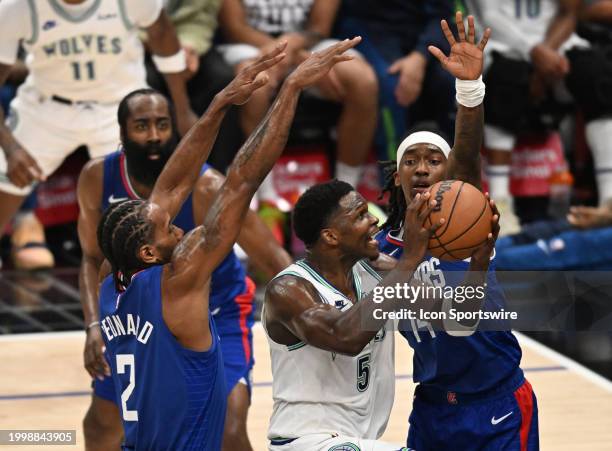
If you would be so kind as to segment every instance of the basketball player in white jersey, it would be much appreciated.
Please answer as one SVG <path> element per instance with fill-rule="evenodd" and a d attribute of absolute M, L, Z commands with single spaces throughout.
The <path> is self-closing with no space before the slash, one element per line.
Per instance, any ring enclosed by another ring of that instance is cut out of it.
<path fill-rule="evenodd" d="M 115 115 L 119 101 L 129 92 L 146 86 L 143 46 L 138 37 L 138 28 L 146 29 L 149 45 L 159 70 L 164 73 L 176 107 L 179 131 L 185 133 L 196 119 L 189 106 L 182 73 L 186 66 L 185 57 L 172 26 L 162 8 L 162 0 L 1 0 L 0 8 L 0 86 L 4 83 L 21 44 L 27 53 L 26 64 L 30 73 L 13 101 L 5 125 L 0 111 L 0 202 L 0 234 L 36 182 L 43 180 L 60 166 L 65 157 L 81 145 L 87 145 L 91 157 L 100 157 L 116 150 L 119 136 Z"/>
<path fill-rule="evenodd" d="M 414 270 L 426 252 L 428 236 L 440 225 L 425 230 L 423 222 L 436 203 L 429 200 L 429 193 L 415 199 L 408 207 L 405 220 L 409 224 L 404 234 L 411 244 L 397 266 L 382 280 L 368 262 L 379 257 L 378 245 L 373 237 L 378 230 L 377 219 L 368 212 L 367 202 L 347 183 L 336 180 L 312 187 L 301 196 L 294 210 L 294 226 L 296 234 L 307 246 L 307 256 L 280 273 L 267 287 L 262 319 L 270 346 L 273 381 L 274 408 L 268 432 L 269 450 L 356 450 L 369 451 L 400 450 L 403 446 L 376 441 L 385 430 L 394 400 L 394 338 L 391 325 L 385 327 L 385 320 L 374 316 L 374 309 L 391 310 L 410 306 L 393 299 L 375 303 L 370 293 L 376 285 L 410 281 Z M 430 202 L 419 215 L 420 206 Z"/>

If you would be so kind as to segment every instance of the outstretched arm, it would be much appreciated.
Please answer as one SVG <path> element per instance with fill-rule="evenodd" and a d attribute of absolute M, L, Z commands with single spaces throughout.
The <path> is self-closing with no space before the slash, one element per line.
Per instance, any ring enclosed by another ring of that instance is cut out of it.
<path fill-rule="evenodd" d="M 265 84 L 268 78 L 264 71 L 278 62 L 284 57 L 284 46 L 280 45 L 271 52 L 261 56 L 255 63 L 238 74 L 227 87 L 218 93 L 202 117 L 189 131 L 183 138 L 174 153 L 165 166 L 156 183 L 149 200 L 169 213 L 171 218 L 175 217 L 187 197 L 192 190 L 199 176 L 201 167 L 207 159 L 214 143 L 221 123 L 229 106 L 233 104 L 242 104 L 246 102 L 254 91 Z"/>
<path fill-rule="evenodd" d="M 227 254 L 235 242 L 242 225 L 243 220 L 253 195 L 284 149 L 288 136 L 299 94 L 303 88 L 314 83 L 326 74 L 336 63 L 348 60 L 352 57 L 341 54 L 357 44 L 361 39 L 356 38 L 338 43 L 322 52 L 314 53 L 297 68 L 285 81 L 275 101 L 262 121 L 237 154 L 229 169 L 227 177 L 206 217 L 203 227 L 197 228 L 180 243 L 172 256 L 173 288 L 176 292 L 186 293 L 200 290 L 204 287 L 212 272 Z"/>
<path fill-rule="evenodd" d="M 292 263 L 290 255 L 279 245 L 271 231 L 253 210 L 249 209 L 246 214 L 237 242 L 248 255 L 250 260 L 259 270 L 264 272 L 270 279 Z M 225 180 L 225 176 L 210 167 L 199 179 L 193 194 L 193 204 L 195 224 L 202 224 L 208 211 Z"/>
<path fill-rule="evenodd" d="M 481 164 L 480 153 L 482 141 L 484 122 L 484 110 L 481 97 L 479 104 L 466 106 L 461 103 L 461 98 L 458 94 L 459 105 L 456 119 L 454 144 L 448 160 L 447 178 L 463 180 L 479 188 L 481 187 Z M 478 81 L 482 74 L 483 66 L 483 52 L 491 32 L 487 27 L 479 44 L 475 45 L 475 29 L 473 16 L 468 16 L 468 33 L 466 33 L 461 12 L 456 12 L 456 22 L 458 30 L 458 41 L 453 35 L 445 19 L 441 21 L 442 30 L 451 48 L 448 58 L 440 49 L 433 46 L 429 46 L 429 51 L 436 57 L 447 71 L 458 79 L 458 88 L 463 89 L 460 85 L 465 85 L 467 81 L 472 81 L 474 87 L 470 97 L 476 98 L 480 83 Z"/>

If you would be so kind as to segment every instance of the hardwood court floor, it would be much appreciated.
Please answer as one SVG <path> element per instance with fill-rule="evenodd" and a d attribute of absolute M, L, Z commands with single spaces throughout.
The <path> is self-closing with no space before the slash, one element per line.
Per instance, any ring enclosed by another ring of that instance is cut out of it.
<path fill-rule="evenodd" d="M 77 429 L 77 446 L 31 447 L 27 448 L 45 450 L 54 449 L 83 450 L 81 422 L 89 403 L 89 377 L 82 368 L 82 349 L 84 336 L 82 332 L 0 336 L 0 429 Z M 542 450 L 612 450 L 612 383 L 525 337 L 520 337 L 524 353 L 522 365 L 537 394 L 540 412 L 540 438 Z M 268 348 L 260 325 L 255 327 L 255 358 L 253 401 L 249 416 L 249 432 L 252 444 L 257 451 L 266 449 L 266 431 L 272 405 L 272 392 Z M 397 383 L 394 409 L 384 439 L 403 444 L 406 435 L 408 418 L 414 386 L 410 377 L 412 352 L 400 336 L 397 334 Z M 1 450 L 27 449 L 25 447 L 0 446 Z"/>

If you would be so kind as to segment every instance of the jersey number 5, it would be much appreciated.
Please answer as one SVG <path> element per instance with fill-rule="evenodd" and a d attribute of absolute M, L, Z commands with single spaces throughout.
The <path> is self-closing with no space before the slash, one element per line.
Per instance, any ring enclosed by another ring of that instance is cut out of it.
<path fill-rule="evenodd" d="M 370 361 L 371 355 L 369 353 L 359 357 L 357 363 L 357 388 L 359 392 L 363 392 L 367 390 L 369 385 L 370 377 Z"/>
<path fill-rule="evenodd" d="M 116 356 L 117 366 L 117 374 L 126 374 L 126 367 L 129 367 L 129 383 L 121 395 L 121 404 L 123 419 L 126 421 L 138 421 L 138 414 L 137 410 L 128 410 L 127 406 L 127 402 L 131 395 L 135 387 L 135 362 L 133 354 L 119 354 Z"/>

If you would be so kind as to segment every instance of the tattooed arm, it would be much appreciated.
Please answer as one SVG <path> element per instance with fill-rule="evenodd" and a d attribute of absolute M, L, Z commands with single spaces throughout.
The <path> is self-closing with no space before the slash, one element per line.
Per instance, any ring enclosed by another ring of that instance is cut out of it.
<path fill-rule="evenodd" d="M 327 73 L 335 63 L 352 59 L 342 53 L 358 44 L 360 38 L 341 42 L 321 52 L 314 53 L 297 68 L 285 81 L 276 99 L 263 120 L 241 148 L 229 169 L 227 177 L 208 212 L 203 225 L 184 238 L 174 252 L 170 268 L 173 293 L 201 293 L 213 271 L 231 249 L 236 240 L 252 197 L 265 177 L 284 150 L 300 92 L 306 87 L 313 84 Z"/>
<path fill-rule="evenodd" d="M 447 178 L 461 180 L 470 183 L 481 190 L 481 160 L 480 153 L 482 142 L 484 122 L 484 109 L 482 103 L 476 107 L 469 108 L 462 105 L 458 105 L 455 127 L 455 136 L 454 145 L 448 159 Z"/>

